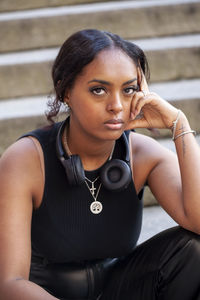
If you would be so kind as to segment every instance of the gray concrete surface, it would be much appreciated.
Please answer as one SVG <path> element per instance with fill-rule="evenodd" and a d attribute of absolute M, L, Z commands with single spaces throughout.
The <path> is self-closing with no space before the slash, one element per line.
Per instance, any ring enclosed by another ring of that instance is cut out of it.
<path fill-rule="evenodd" d="M 44 8 L 14 12 L 2 13 L 0 15 L 0 21 L 5 21 L 21 19 L 38 18 L 56 16 L 66 15 L 72 14 L 91 13 L 98 12 L 111 11 L 123 9 L 135 9 L 145 7 L 159 6 L 177 5 L 184 4 L 199 3 L 199 0 L 164 0 L 160 1 L 156 0 L 145 0 L 143 1 L 119 1 L 107 2 L 88 4 L 70 6 L 52 7 Z"/>
<path fill-rule="evenodd" d="M 85 28 L 96 28 L 114 32 L 128 39 L 151 37 L 160 36 L 199 33 L 199 28 L 200 0 L 164 0 L 160 1 L 156 0 L 148 1 L 121 1 L 80 5 L 56 7 L 14 12 L 0 13 L 0 39 L 4 41 L 0 46 L 0 52 L 5 52 L 52 47 L 59 46 L 63 41 L 63 37 L 69 35 L 78 30 Z"/>
<path fill-rule="evenodd" d="M 200 97 L 199 91 L 200 85 L 200 79 L 192 79 L 188 80 L 172 81 L 167 82 L 157 83 L 152 83 L 150 86 L 150 91 L 154 92 L 158 94 L 166 100 L 169 101 L 176 101 L 188 99 L 199 99 Z"/>
<path fill-rule="evenodd" d="M 200 45 L 200 34 L 187 34 L 185 35 L 180 35 L 164 37 L 159 37 L 143 39 L 134 40 L 133 42 L 137 44 L 139 46 L 145 51 L 154 50 L 162 50 L 178 48 L 186 48 L 199 47 Z"/>
<path fill-rule="evenodd" d="M 1 0 L 0 3 L 0 10 L 1 12 L 8 11 L 14 11 L 34 9 L 46 7 L 53 7 L 67 5 L 75 5 L 87 3 L 102 2 L 104 1 L 100 0 L 28 0 L 30 1 L 24 0 L 14 0 L 16 1 Z M 109 0 L 104 0 L 107 1 L 111 1 Z"/>
<path fill-rule="evenodd" d="M 131 40 L 139 46 L 145 51 L 156 51 L 166 49 L 190 48 L 195 47 L 200 47 L 200 34 L 191 34 L 187 35 L 179 35 L 168 37 L 151 38 L 143 39 Z M 38 63 L 42 62 L 53 61 L 58 53 L 59 49 L 60 48 L 56 47 L 55 48 L 31 50 L 27 51 L 16 52 L 1 54 L 0 57 L 0 66 L 7 65 L 25 64 L 30 63 Z"/>
<path fill-rule="evenodd" d="M 139 244 L 155 235 L 156 234 L 164 230 L 177 225 L 177 224 L 163 209 L 159 206 L 153 206 L 149 207 L 145 207 L 143 211 L 143 222 L 141 234 L 138 243 Z"/>

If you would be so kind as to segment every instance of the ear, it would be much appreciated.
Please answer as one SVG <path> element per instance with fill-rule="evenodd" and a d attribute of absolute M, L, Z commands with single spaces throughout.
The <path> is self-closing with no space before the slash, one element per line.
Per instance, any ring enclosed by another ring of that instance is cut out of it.
<path fill-rule="evenodd" d="M 64 101 L 66 103 L 69 105 L 70 105 L 70 91 L 68 88 L 65 92 Z"/>

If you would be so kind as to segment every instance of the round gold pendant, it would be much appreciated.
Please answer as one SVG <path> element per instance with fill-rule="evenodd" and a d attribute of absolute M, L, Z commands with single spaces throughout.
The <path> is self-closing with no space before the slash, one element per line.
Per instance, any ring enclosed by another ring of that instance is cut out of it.
<path fill-rule="evenodd" d="M 103 208 L 102 203 L 98 201 L 95 201 L 91 203 L 90 208 L 90 209 L 93 214 L 97 214 L 101 213 L 101 212 Z"/>

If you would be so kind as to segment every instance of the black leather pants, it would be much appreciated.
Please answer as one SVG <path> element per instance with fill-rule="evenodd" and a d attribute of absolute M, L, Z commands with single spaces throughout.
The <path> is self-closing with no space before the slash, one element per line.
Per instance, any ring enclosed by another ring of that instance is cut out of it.
<path fill-rule="evenodd" d="M 44 259 L 39 258 L 34 256 L 32 259 L 30 275 L 29 280 L 34 282 L 42 287 L 50 293 L 56 297 L 61 300 L 70 300 L 74 299 L 81 300 L 95 300 L 99 298 L 102 293 L 105 284 L 109 277 L 113 267 L 116 263 L 119 260 L 115 258 L 111 259 L 99 260 L 89 262 L 65 263 L 51 263 Z"/>
<path fill-rule="evenodd" d="M 132 254 L 114 268 L 109 280 L 104 290 L 101 300 L 188 300 L 200 300 L 200 236 L 179 227 L 176 227 L 165 231 L 155 236 L 137 247 Z"/>
<path fill-rule="evenodd" d="M 112 260 L 98 261 L 89 263 L 65 264 L 48 264 L 40 263 L 36 260 L 32 262 L 32 268 L 30 276 L 30 280 L 40 285 L 59 299 L 66 300 L 82 300 L 86 299 L 93 300 L 157 300 L 200 300 L 200 236 L 179 227 L 176 227 L 165 231 L 155 236 L 137 247 L 130 255 L 123 259 L 119 260 Z"/>

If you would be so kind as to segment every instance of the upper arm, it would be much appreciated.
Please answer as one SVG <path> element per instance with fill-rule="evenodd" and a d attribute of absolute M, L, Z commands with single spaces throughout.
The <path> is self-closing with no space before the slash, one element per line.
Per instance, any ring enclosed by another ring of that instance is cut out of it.
<path fill-rule="evenodd" d="M 34 145 L 30 139 L 25 138 L 15 143 L 8 149 L 0 160 L 0 246 L 0 274 L 1 282 L 10 278 L 22 277 L 28 279 L 30 266 L 31 248 L 31 223 L 33 204 L 34 198 L 38 197 L 40 193 L 38 187 L 42 186 L 39 181 L 40 179 L 41 181 L 39 161 Z"/>
<path fill-rule="evenodd" d="M 151 172 L 148 179 L 148 183 L 151 190 L 155 197 L 159 203 L 174 220 L 181 226 L 189 230 L 193 230 L 190 223 L 189 219 L 187 217 L 184 206 L 182 188 L 182 184 L 180 171 L 177 156 L 173 153 L 169 153 L 169 150 L 166 149 L 163 153 L 163 156 L 161 152 L 161 157 L 159 162 Z"/>
<path fill-rule="evenodd" d="M 185 216 L 184 208 L 182 198 L 182 187 L 181 178 L 177 156 L 176 154 L 164 147 L 159 143 L 153 139 L 148 137 L 137 134 L 133 134 L 132 140 L 133 154 L 133 165 L 134 179 L 136 187 L 139 190 L 145 182 L 148 182 L 148 185 L 155 197 L 159 203 L 171 216 L 177 223 L 186 228 L 188 228 L 187 220 Z"/>

